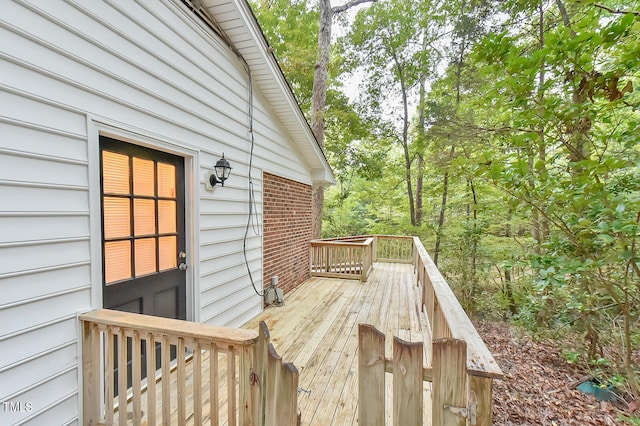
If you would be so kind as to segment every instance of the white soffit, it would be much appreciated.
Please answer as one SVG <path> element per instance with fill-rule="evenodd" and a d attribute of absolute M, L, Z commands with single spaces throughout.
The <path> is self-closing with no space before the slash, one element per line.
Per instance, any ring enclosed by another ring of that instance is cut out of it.
<path fill-rule="evenodd" d="M 311 168 L 314 181 L 320 184 L 335 184 L 335 178 L 323 152 L 316 140 L 270 48 L 249 5 L 246 0 L 201 0 L 201 4 L 213 18 L 215 22 L 249 65 L 255 89 L 259 90 L 266 97 L 272 108 Z"/>

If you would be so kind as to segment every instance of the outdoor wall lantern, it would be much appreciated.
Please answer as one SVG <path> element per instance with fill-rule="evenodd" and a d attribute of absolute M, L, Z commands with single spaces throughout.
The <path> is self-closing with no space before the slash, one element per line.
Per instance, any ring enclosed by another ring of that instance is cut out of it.
<path fill-rule="evenodd" d="M 232 169 L 229 163 L 224 157 L 224 152 L 222 158 L 217 161 L 213 171 L 208 172 L 205 181 L 207 189 L 213 189 L 214 186 L 219 183 L 224 187 L 224 183 L 228 178 Z"/>

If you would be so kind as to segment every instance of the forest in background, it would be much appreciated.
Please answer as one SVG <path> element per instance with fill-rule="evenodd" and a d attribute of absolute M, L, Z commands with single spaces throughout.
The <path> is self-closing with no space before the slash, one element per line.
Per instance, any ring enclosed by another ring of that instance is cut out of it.
<path fill-rule="evenodd" d="M 254 11 L 290 85 L 316 133 L 321 126 L 323 147 L 339 181 L 325 192 L 322 237 L 372 234 L 418 235 L 471 317 L 508 320 L 538 335 L 556 338 L 574 336 L 562 355 L 571 363 L 581 364 L 639 400 L 640 391 L 640 5 L 638 0 L 390 0 L 341 2 L 325 0 L 251 0 Z M 330 41 L 329 61 L 323 64 L 319 36 L 328 26 Z M 325 101 L 317 104 L 318 74 L 325 70 Z"/>

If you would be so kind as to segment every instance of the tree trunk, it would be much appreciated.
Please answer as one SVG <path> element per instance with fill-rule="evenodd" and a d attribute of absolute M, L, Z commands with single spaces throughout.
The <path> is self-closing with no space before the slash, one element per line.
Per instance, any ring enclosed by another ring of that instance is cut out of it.
<path fill-rule="evenodd" d="M 506 267 L 504 273 L 505 281 L 505 296 L 508 302 L 508 308 L 512 315 L 515 315 L 517 312 L 517 308 L 515 300 L 513 293 L 513 287 L 511 269 Z M 512 211 L 510 208 L 507 215 L 507 221 L 505 227 L 505 237 L 510 238 L 511 236 L 511 227 Z"/>
<path fill-rule="evenodd" d="M 407 186 L 407 190 L 409 201 L 411 223 L 414 227 L 416 224 L 416 211 L 413 190 L 411 171 L 411 164 L 412 162 L 410 157 L 408 137 L 409 120 L 408 105 L 408 96 L 406 84 L 404 76 L 404 70 L 398 60 L 396 58 L 396 67 L 400 80 L 403 105 L 403 126 L 401 143 L 403 148 L 405 161 L 405 175 Z"/>
<path fill-rule="evenodd" d="M 324 149 L 324 139 L 326 98 L 328 82 L 328 67 L 330 56 L 332 25 L 333 16 L 359 4 L 378 1 L 376 0 L 353 0 L 339 7 L 332 8 L 330 0 L 319 0 L 320 14 L 318 41 L 318 49 L 316 63 L 314 70 L 314 78 L 312 91 L 311 122 L 311 129 L 320 147 Z M 312 238 L 316 239 L 321 237 L 322 227 L 322 217 L 324 201 L 324 186 L 318 185 L 313 187 L 312 230 Z"/>
<path fill-rule="evenodd" d="M 423 197 L 424 167 L 424 160 L 423 151 L 418 151 L 417 168 L 416 193 L 415 197 L 416 213 L 416 226 L 421 226 L 423 219 Z M 419 87 L 418 122 L 419 147 L 424 151 L 426 142 L 425 127 L 425 123 L 426 119 L 425 115 L 426 89 L 425 91 L 426 74 L 422 74 L 419 81 Z M 426 36 L 423 45 L 423 49 L 426 49 Z"/>
<path fill-rule="evenodd" d="M 436 235 L 436 241 L 434 251 L 434 257 L 433 259 L 436 266 L 438 265 L 438 259 L 440 251 L 442 232 L 444 224 L 445 218 L 445 214 L 447 202 L 448 190 L 448 180 L 449 176 L 448 171 L 444 173 L 443 180 L 443 188 L 441 206 L 439 217 L 437 230 Z M 452 159 L 455 153 L 455 146 L 452 145 L 449 158 Z"/>
<path fill-rule="evenodd" d="M 333 13 L 331 7 L 330 0 L 320 0 L 320 20 L 318 40 L 318 51 L 314 73 L 314 77 L 312 95 L 311 129 L 320 147 L 324 148 L 324 132 L 325 122 L 324 113 L 326 105 L 326 98 L 328 74 L 328 67 L 331 43 L 332 23 Z M 313 187 L 313 199 L 312 218 L 313 222 L 312 233 L 312 238 L 317 239 L 321 237 L 324 199 L 324 188 L 321 184 Z"/>
<path fill-rule="evenodd" d="M 472 286 L 471 291 L 471 305 L 475 308 L 474 302 L 478 287 L 477 278 L 477 258 L 478 246 L 477 223 L 477 213 L 478 209 L 477 202 L 477 196 L 474 183 L 472 179 L 468 179 L 469 187 L 471 192 L 473 203 L 472 210 L 473 208 L 472 239 L 471 268 L 471 282 Z"/>

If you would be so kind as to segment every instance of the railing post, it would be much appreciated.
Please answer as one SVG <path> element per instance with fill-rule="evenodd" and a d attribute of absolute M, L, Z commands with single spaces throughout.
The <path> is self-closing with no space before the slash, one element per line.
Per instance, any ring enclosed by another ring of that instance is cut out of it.
<path fill-rule="evenodd" d="M 277 393 L 278 397 L 277 404 L 277 416 L 281 424 L 286 425 L 297 425 L 298 417 L 297 394 L 299 379 L 299 373 L 296 367 L 291 363 L 283 363 L 280 372 L 280 378 Z"/>
<path fill-rule="evenodd" d="M 278 418 L 277 407 L 277 401 L 279 397 L 277 390 L 279 386 L 279 381 L 281 377 L 279 373 L 282 367 L 282 360 L 271 343 L 268 347 L 267 371 L 266 384 L 265 420 L 264 425 L 269 426 L 278 426 L 282 420 Z"/>
<path fill-rule="evenodd" d="M 469 388 L 466 369 L 467 355 L 467 345 L 464 340 L 447 338 L 435 340 L 433 344 L 432 364 L 433 368 L 432 397 L 432 426 L 464 426 L 468 423 L 466 417 L 462 415 L 468 409 L 468 400 Z"/>
<path fill-rule="evenodd" d="M 253 402 L 254 416 L 255 424 L 261 425 L 265 425 L 265 408 L 267 376 L 268 348 L 270 341 L 270 334 L 266 323 L 262 320 L 259 324 L 259 334 L 257 342 L 255 346 L 255 356 L 254 360 L 255 370 L 251 382 L 252 386 L 251 395 Z"/>
<path fill-rule="evenodd" d="M 377 250 L 378 242 L 378 238 L 379 237 L 375 236 L 372 238 L 374 239 L 373 244 L 373 253 L 372 262 L 376 262 L 378 257 Z"/>
<path fill-rule="evenodd" d="M 471 385 L 471 390 L 475 395 L 477 407 L 476 424 L 478 426 L 492 426 L 492 410 L 493 398 L 492 394 L 493 388 L 493 379 L 477 376 L 471 376 L 470 387 Z"/>
<path fill-rule="evenodd" d="M 84 321 L 82 322 L 83 331 L 82 353 L 83 363 L 83 424 L 86 426 L 92 426 L 97 425 L 100 418 L 100 338 L 100 333 L 97 325 Z"/>
<path fill-rule="evenodd" d="M 385 335 L 369 324 L 359 324 L 358 367 L 358 421 L 361 425 L 384 426 L 385 422 Z"/>
<path fill-rule="evenodd" d="M 256 419 L 253 403 L 255 402 L 254 389 L 258 387 L 254 385 L 254 380 L 255 352 L 254 354 L 255 343 L 252 345 L 245 345 L 240 348 L 239 385 L 240 412 L 239 421 L 240 425 L 256 425 Z"/>

